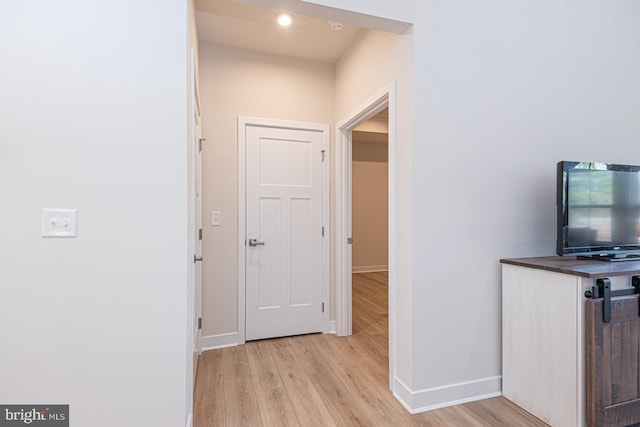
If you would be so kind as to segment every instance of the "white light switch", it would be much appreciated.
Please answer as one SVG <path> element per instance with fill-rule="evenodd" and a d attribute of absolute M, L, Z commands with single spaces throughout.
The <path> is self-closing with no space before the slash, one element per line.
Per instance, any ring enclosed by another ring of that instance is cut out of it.
<path fill-rule="evenodd" d="M 77 209 L 42 209 L 42 237 L 77 237 Z"/>
<path fill-rule="evenodd" d="M 212 211 L 211 214 L 211 225 L 214 226 L 220 226 L 221 224 L 221 212 L 217 211 Z"/>

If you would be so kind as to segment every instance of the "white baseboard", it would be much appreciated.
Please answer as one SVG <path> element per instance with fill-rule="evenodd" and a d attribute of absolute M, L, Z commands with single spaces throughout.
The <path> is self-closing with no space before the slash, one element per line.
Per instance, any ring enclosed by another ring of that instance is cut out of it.
<path fill-rule="evenodd" d="M 234 346 L 238 345 L 238 333 L 226 333 L 228 334 L 223 334 L 207 336 L 202 336 L 202 350 L 205 351 Z"/>
<path fill-rule="evenodd" d="M 404 383 L 397 378 L 394 379 L 395 385 L 394 395 L 411 414 L 415 414 L 445 407 L 452 406 L 502 395 L 502 385 L 501 376 L 487 378 L 473 381 L 414 391 L 410 390 Z"/>
<path fill-rule="evenodd" d="M 411 406 L 412 400 L 412 392 L 399 378 L 395 377 L 393 386 L 394 386 L 393 394 L 396 398 L 409 412 L 413 414 Z"/>
<path fill-rule="evenodd" d="M 360 273 L 379 272 L 383 272 L 388 271 L 388 266 L 386 265 L 375 265 L 373 266 L 352 266 L 352 273 Z"/>
<path fill-rule="evenodd" d="M 335 320 L 331 320 L 329 326 L 329 333 L 332 334 L 336 334 L 336 322 Z"/>
<path fill-rule="evenodd" d="M 238 333 L 226 333 L 228 334 L 223 334 L 207 336 L 202 336 L 202 351 L 213 350 L 227 347 L 236 346 L 238 345 Z M 332 334 L 336 334 L 336 321 L 330 321 L 328 333 Z"/>
<path fill-rule="evenodd" d="M 192 421 L 193 413 L 191 412 L 189 412 L 186 424 L 186 427 L 193 427 L 193 419 Z"/>

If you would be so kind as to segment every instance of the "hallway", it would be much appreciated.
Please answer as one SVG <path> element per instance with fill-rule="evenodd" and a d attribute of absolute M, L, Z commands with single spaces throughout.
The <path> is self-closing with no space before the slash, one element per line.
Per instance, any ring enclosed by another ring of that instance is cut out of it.
<path fill-rule="evenodd" d="M 362 273 L 353 275 L 353 335 L 349 337 L 319 334 L 249 342 L 245 345 L 208 351 L 201 356 L 195 392 L 195 427 L 232 426 L 430 426 L 547 426 L 502 397 L 436 410 L 412 416 L 392 395 L 388 388 L 387 273 Z"/>

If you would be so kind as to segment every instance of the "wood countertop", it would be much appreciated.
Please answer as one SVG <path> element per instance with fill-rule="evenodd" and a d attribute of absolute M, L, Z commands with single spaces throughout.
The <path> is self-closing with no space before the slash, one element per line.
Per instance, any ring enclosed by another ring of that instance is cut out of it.
<path fill-rule="evenodd" d="M 613 262 L 584 259 L 579 259 L 576 257 L 568 257 L 553 256 L 549 257 L 540 257 L 501 259 L 500 263 L 556 272 L 590 278 L 600 278 L 612 276 L 621 276 L 640 275 L 640 258 L 629 261 L 617 261 Z"/>

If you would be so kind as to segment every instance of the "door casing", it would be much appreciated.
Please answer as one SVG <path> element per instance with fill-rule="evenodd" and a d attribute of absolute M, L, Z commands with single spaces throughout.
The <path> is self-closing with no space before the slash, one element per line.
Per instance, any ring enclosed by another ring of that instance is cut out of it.
<path fill-rule="evenodd" d="M 322 184 L 323 222 L 325 229 L 325 237 L 322 244 L 322 275 L 323 299 L 325 303 L 323 315 L 323 333 L 330 333 L 330 314 L 331 310 L 329 284 L 330 266 L 329 262 L 330 250 L 330 226 L 329 192 L 330 178 L 329 174 L 330 154 L 330 126 L 325 124 L 289 121 L 243 116 L 238 116 L 238 123 L 238 344 L 244 344 L 246 340 L 246 211 L 246 155 L 247 145 L 245 129 L 248 126 L 259 126 L 316 131 L 323 133 L 323 148 L 325 152 L 325 159 L 322 166 L 323 172 Z"/>

